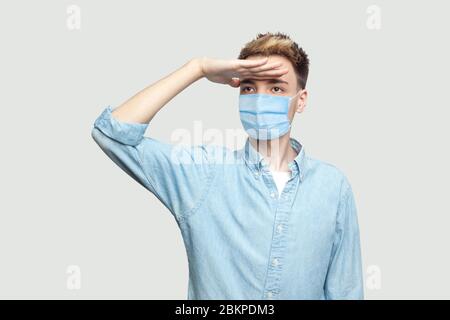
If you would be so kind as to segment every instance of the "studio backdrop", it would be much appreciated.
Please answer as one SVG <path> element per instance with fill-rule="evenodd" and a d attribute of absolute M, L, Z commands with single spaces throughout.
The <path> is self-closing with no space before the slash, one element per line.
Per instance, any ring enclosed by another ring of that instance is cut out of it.
<path fill-rule="evenodd" d="M 287 34 L 309 53 L 308 106 L 295 120 L 291 134 L 301 141 L 309 155 L 340 167 L 351 182 L 358 210 L 366 299 L 448 299 L 450 260 L 448 252 L 450 204 L 448 200 L 450 151 L 448 147 L 450 107 L 448 97 L 450 5 L 447 1 L 261 1 L 108 1 L 104 0 L 40 1 L 2 1 L 0 13 L 0 33 L 2 41 L 0 67 L 2 122 L 0 126 L 1 147 L 0 256 L 0 298 L 50 298 L 89 299 L 94 298 L 185 299 L 188 285 L 188 260 L 179 227 L 173 217 L 157 198 L 130 178 L 102 153 L 90 135 L 94 121 L 107 106 L 115 107 L 143 88 L 172 72 L 194 57 L 204 56 L 234 60 L 243 45 L 259 33 L 282 32 Z M 145 135 L 174 144 L 181 134 L 197 139 L 210 130 L 239 129 L 238 89 L 201 79 L 172 99 L 151 122 Z"/>

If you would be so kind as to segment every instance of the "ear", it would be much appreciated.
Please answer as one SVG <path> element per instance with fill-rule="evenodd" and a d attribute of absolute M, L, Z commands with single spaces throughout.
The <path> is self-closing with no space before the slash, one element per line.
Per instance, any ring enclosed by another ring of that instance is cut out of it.
<path fill-rule="evenodd" d="M 303 112 L 306 106 L 306 104 L 308 96 L 308 91 L 305 89 L 303 89 L 301 93 L 299 95 L 297 105 L 296 112 L 299 113 Z"/>

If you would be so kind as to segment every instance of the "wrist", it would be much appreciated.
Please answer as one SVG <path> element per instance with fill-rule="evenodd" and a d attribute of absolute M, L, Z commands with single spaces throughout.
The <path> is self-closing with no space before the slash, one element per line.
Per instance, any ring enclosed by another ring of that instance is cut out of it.
<path fill-rule="evenodd" d="M 205 75 L 203 68 L 203 61 L 204 57 L 195 57 L 190 60 L 188 64 L 189 64 L 195 74 L 196 78 L 199 79 L 200 79 L 206 76 Z"/>

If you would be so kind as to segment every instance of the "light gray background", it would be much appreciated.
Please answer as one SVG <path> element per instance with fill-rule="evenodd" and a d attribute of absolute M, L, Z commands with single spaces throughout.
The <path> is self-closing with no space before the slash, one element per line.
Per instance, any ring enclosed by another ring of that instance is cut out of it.
<path fill-rule="evenodd" d="M 448 97 L 450 6 L 448 1 L 225 1 L 55 1 L 2 1 L 0 7 L 1 59 L 0 64 L 2 123 L 0 127 L 1 148 L 0 255 L 0 298 L 111 298 L 186 299 L 188 275 L 186 252 L 175 220 L 157 199 L 118 168 L 96 145 L 90 134 L 94 120 L 107 105 L 116 106 L 141 89 L 178 68 L 192 57 L 204 55 L 219 58 L 236 58 L 241 47 L 260 32 L 286 32 L 308 52 L 311 62 L 308 85 L 310 97 L 306 111 L 297 118 L 292 134 L 303 143 L 308 154 L 341 167 L 351 181 L 357 201 L 365 272 L 373 264 L 381 269 L 381 289 L 366 289 L 367 299 L 426 298 L 450 298 L 449 228 L 449 107 Z M 192 129 L 194 120 L 202 120 L 204 128 L 240 128 L 237 110 L 237 89 L 211 83 L 203 78 L 176 97 L 155 117 L 146 135 L 169 142 L 172 131 L 181 128 Z M 68 30 L 66 9 L 73 3 L 81 8 L 81 30 Z M 381 9 L 381 30 L 371 30 L 366 27 L 368 5 L 378 5 Z M 81 267 L 81 289 L 68 290 L 66 270 L 71 264 Z"/>

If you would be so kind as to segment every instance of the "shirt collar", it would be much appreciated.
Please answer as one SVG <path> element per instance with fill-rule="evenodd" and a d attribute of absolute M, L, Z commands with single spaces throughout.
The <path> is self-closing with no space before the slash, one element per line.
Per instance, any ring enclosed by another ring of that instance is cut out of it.
<path fill-rule="evenodd" d="M 306 163 L 306 156 L 304 148 L 301 143 L 297 140 L 290 137 L 290 143 L 291 145 L 297 153 L 297 155 L 292 161 L 288 163 L 288 167 L 291 169 L 293 177 L 299 173 L 300 180 L 303 181 L 305 175 Z M 267 166 L 262 155 L 254 148 L 250 142 L 249 138 L 247 137 L 243 151 L 243 156 L 246 164 L 253 172 L 261 173 L 262 168 Z"/>

